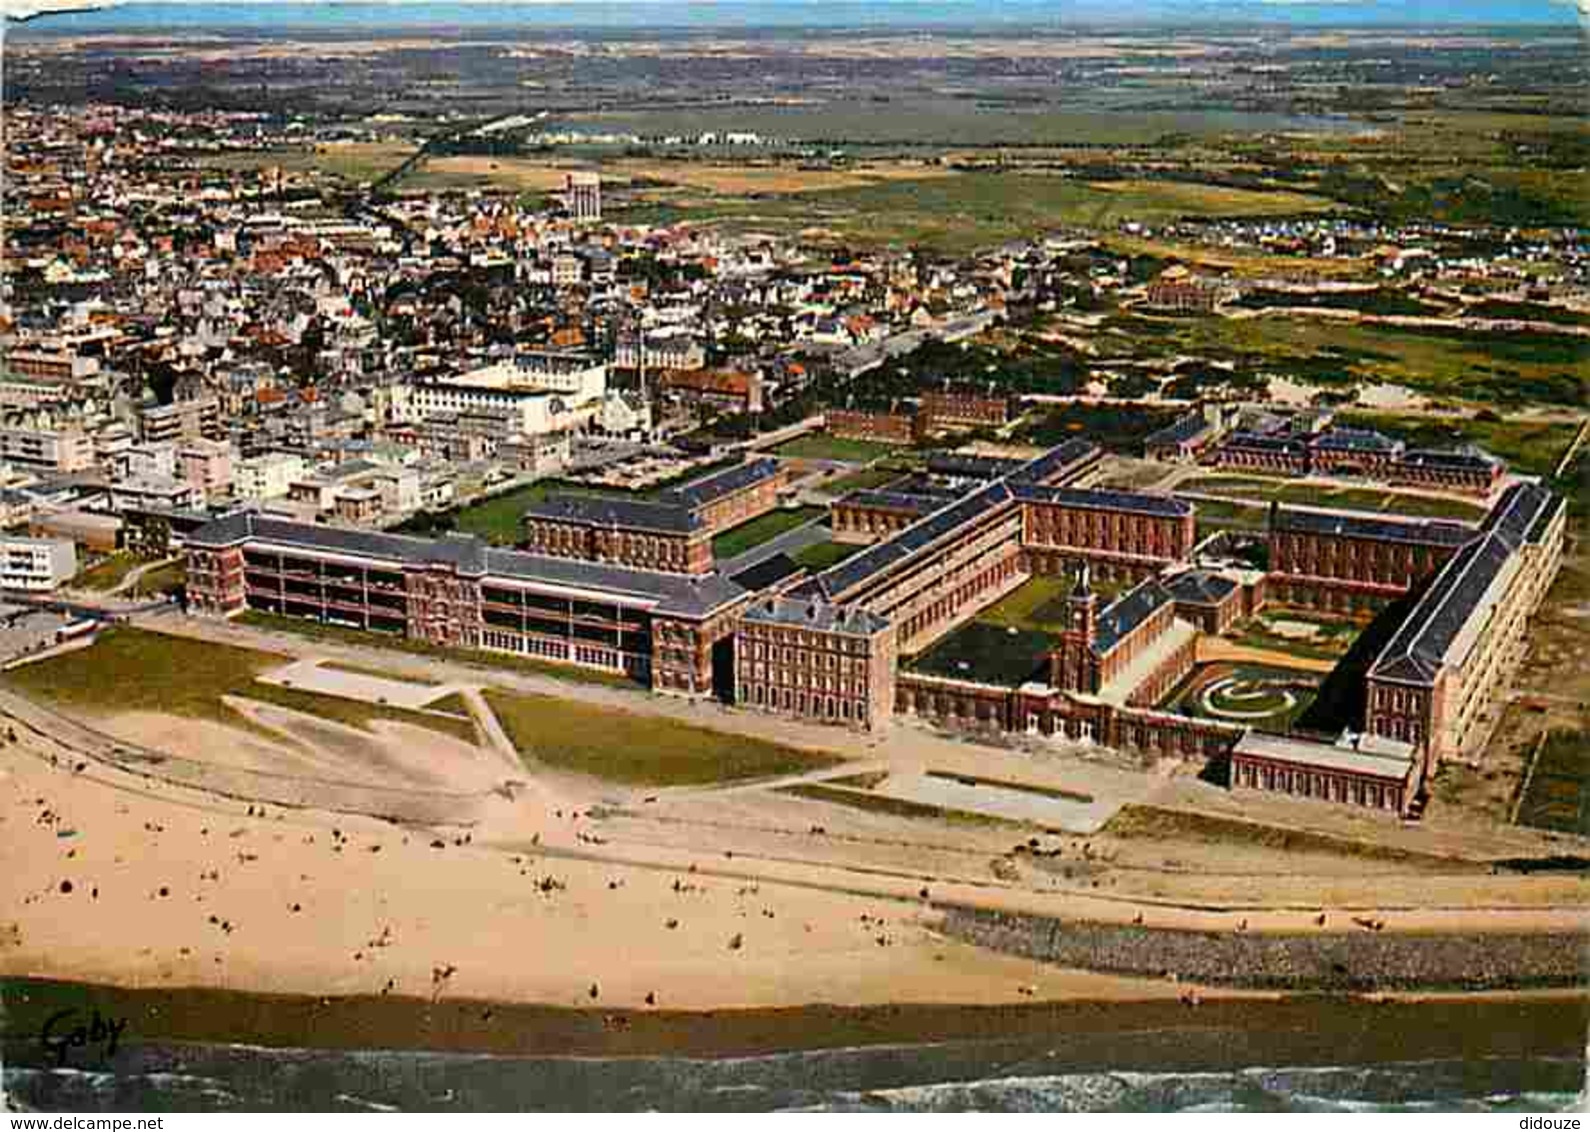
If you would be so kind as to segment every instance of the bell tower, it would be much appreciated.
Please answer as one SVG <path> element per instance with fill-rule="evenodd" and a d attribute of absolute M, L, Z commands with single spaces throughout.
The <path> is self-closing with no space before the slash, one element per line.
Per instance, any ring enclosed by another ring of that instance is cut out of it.
<path fill-rule="evenodd" d="M 1091 589 L 1090 566 L 1084 562 L 1077 573 L 1075 584 L 1066 600 L 1068 633 L 1077 635 L 1086 644 L 1091 644 L 1096 633 L 1098 605 L 1098 597 Z"/>

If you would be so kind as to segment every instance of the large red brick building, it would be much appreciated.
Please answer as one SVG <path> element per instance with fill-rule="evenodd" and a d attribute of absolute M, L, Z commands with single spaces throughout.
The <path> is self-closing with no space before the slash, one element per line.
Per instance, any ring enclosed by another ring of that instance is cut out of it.
<path fill-rule="evenodd" d="M 533 504 L 525 513 L 525 548 L 536 553 L 675 573 L 704 574 L 713 570 L 712 535 L 773 510 L 790 476 L 776 459 L 759 459 L 728 468 L 646 501 L 602 495 L 559 494 Z"/>

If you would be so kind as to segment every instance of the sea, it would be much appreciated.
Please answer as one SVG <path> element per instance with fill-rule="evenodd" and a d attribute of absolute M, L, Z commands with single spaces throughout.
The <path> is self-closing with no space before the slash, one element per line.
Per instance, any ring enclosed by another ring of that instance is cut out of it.
<path fill-rule="evenodd" d="M 1069 1070 L 1040 1044 L 982 1040 L 829 1050 L 722 1059 L 663 1057 L 513 1057 L 447 1053 L 284 1049 L 222 1044 L 142 1043 L 118 1052 L 115 1072 L 7 1063 L 0 1075 L 10 1108 L 44 1111 L 603 1111 L 1186 1112 L 1577 1112 L 1586 1106 L 1583 1059 L 1426 1060 L 1358 1066 L 1259 1066 L 1203 1072 Z"/>

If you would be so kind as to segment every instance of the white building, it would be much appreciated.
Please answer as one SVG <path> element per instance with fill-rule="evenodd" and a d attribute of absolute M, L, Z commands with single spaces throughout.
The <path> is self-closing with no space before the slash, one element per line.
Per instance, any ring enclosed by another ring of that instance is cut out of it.
<path fill-rule="evenodd" d="M 306 464 L 302 457 L 293 453 L 271 452 L 239 461 L 234 468 L 234 490 L 238 497 L 251 500 L 265 500 L 286 497 L 293 482 L 303 477 L 306 471 Z"/>
<path fill-rule="evenodd" d="M 0 538 L 0 589 L 50 592 L 77 574 L 77 559 L 75 546 L 72 540 L 17 537 Z"/>
<path fill-rule="evenodd" d="M 94 443 L 87 434 L 73 430 L 0 428 L 0 459 L 15 466 L 37 471 L 76 472 L 88 470 L 94 466 Z"/>
<path fill-rule="evenodd" d="M 607 365 L 581 353 L 527 352 L 495 364 L 457 375 L 424 381 L 414 386 L 410 399 L 415 416 L 421 419 L 481 412 L 501 412 L 510 415 L 510 433 L 529 435 L 586 428 L 599 408 L 606 391 Z"/>

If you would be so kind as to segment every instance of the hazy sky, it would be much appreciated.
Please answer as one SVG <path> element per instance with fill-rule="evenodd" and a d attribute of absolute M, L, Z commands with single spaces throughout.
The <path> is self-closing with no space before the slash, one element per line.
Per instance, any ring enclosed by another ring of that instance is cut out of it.
<path fill-rule="evenodd" d="M 649 24 L 823 26 L 941 24 L 1227 23 L 1247 20 L 1305 25 L 1346 25 L 1450 26 L 1464 24 L 1571 24 L 1590 19 L 1590 0 L 1127 0 L 879 0 L 515 0 L 375 0 L 393 10 L 387 18 L 406 26 L 426 22 L 484 24 L 501 19 L 538 24 L 643 27 Z M 168 20 L 189 27 L 199 24 L 334 23 L 358 20 L 366 3 L 327 3 L 322 0 L 240 0 L 223 4 L 206 0 L 165 0 L 119 5 L 120 11 L 79 12 L 46 22 L 79 30 Z M 96 6 L 91 0 L 0 0 L 0 10 L 13 17 L 45 11 Z"/>

